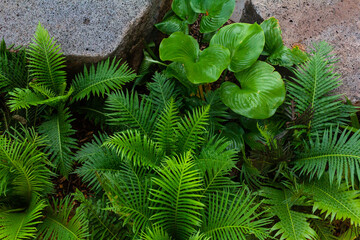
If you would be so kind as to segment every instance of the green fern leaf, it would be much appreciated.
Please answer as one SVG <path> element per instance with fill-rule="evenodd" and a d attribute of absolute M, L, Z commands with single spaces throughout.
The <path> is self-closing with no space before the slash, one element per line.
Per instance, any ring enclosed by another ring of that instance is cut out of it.
<path fill-rule="evenodd" d="M 176 89 L 175 83 L 176 82 L 171 79 L 167 78 L 166 74 L 155 72 L 154 76 L 153 77 L 153 82 L 147 83 L 147 87 L 150 92 L 148 96 L 149 100 L 151 101 L 153 105 L 161 110 L 166 107 L 171 98 L 175 100 L 175 104 L 179 109 L 181 106 L 181 102 L 178 98 L 178 97 L 180 93 L 179 89 Z"/>
<path fill-rule="evenodd" d="M 202 107 L 192 111 L 182 118 L 177 127 L 178 134 L 177 145 L 177 151 L 179 154 L 184 153 L 190 150 L 192 151 L 196 149 L 198 146 L 204 139 L 202 136 L 206 131 L 205 125 L 206 127 L 208 124 L 209 116 L 209 112 L 210 106 Z"/>
<path fill-rule="evenodd" d="M 308 124 L 311 133 L 318 131 L 322 131 L 331 126 L 342 125 L 348 122 L 348 119 L 351 113 L 354 112 L 354 108 L 344 105 L 341 100 L 341 95 L 334 95 L 332 92 L 340 86 L 339 74 L 335 73 L 334 61 L 331 55 L 332 49 L 327 43 L 323 42 L 315 46 L 315 50 L 309 60 L 294 70 L 295 78 L 291 79 L 295 82 L 288 82 L 287 88 L 289 93 L 288 96 L 290 100 L 294 100 L 296 104 L 296 112 L 302 114 L 310 107 L 313 111 L 313 116 L 311 120 Z"/>
<path fill-rule="evenodd" d="M 0 211 L 0 239 L 7 240 L 33 239 L 36 235 L 37 230 L 36 226 L 41 222 L 42 212 L 46 205 L 43 200 L 38 201 L 36 197 L 34 197 L 31 202 L 28 208 L 22 211 L 18 209 L 16 210 L 12 210 Z"/>
<path fill-rule="evenodd" d="M 141 234 L 141 240 L 172 240 L 172 239 L 167 232 L 163 229 L 159 227 L 153 227 L 153 229 L 148 228 L 146 231 Z"/>
<path fill-rule="evenodd" d="M 130 163 L 123 162 L 123 170 L 119 173 L 113 174 L 109 173 L 104 175 L 104 182 L 103 187 L 113 207 L 107 208 L 118 214 L 124 222 L 124 225 L 128 224 L 132 229 L 135 235 L 142 232 L 148 227 L 150 227 L 150 218 L 152 214 L 151 206 L 154 204 L 149 200 L 150 194 L 150 178 L 145 175 L 150 172 L 143 168 L 135 166 Z"/>
<path fill-rule="evenodd" d="M 158 170 L 159 177 L 153 178 L 153 183 L 160 187 L 158 188 L 152 188 L 152 196 L 151 200 L 157 205 L 151 208 L 156 212 L 150 219 L 156 224 L 168 231 L 173 238 L 177 239 L 184 239 L 190 237 L 191 234 L 195 232 L 195 227 L 199 227 L 201 222 L 200 213 L 204 206 L 198 199 L 200 198 L 199 192 L 201 192 L 201 181 L 199 177 L 199 172 L 194 168 L 195 164 L 189 152 L 178 157 L 169 158 L 164 166 Z"/>
<path fill-rule="evenodd" d="M 49 143 L 46 148 L 47 152 L 51 155 L 51 159 L 54 163 L 60 173 L 67 177 L 72 170 L 73 156 L 71 149 L 76 149 L 76 139 L 71 137 L 75 132 L 71 126 L 72 119 L 68 109 L 59 108 L 58 113 L 50 117 L 47 121 L 42 123 L 38 128 L 39 132 L 45 136 Z"/>
<path fill-rule="evenodd" d="M 338 239 L 334 234 L 334 226 L 323 220 L 316 219 L 312 219 L 311 222 L 311 226 L 316 232 L 318 236 L 317 236 L 316 240 L 334 240 Z"/>
<path fill-rule="evenodd" d="M 227 176 L 230 170 L 235 167 L 237 156 L 236 157 L 237 152 L 233 149 L 227 150 L 231 143 L 222 138 L 212 137 L 207 142 L 203 147 L 199 155 L 196 159 L 196 164 L 201 173 L 203 177 L 204 188 L 203 195 L 206 195 L 223 189 L 237 187 L 237 185 Z"/>
<path fill-rule="evenodd" d="M 117 61 L 116 58 L 111 61 L 108 59 L 97 64 L 96 70 L 93 64 L 88 71 L 85 65 L 84 72 L 76 75 L 72 85 L 74 89 L 73 100 L 76 101 L 86 98 L 87 100 L 92 96 L 104 96 L 105 93 L 109 93 L 111 89 L 112 90 L 120 89 L 122 85 L 133 80 L 136 76 L 126 63 L 120 65 L 121 59 Z"/>
<path fill-rule="evenodd" d="M 105 239 L 108 240 L 121 240 L 125 238 L 125 235 L 127 228 L 123 228 L 123 223 L 118 220 L 118 216 L 109 211 L 105 210 L 107 206 L 106 202 L 103 198 L 96 201 L 85 197 L 84 194 L 77 189 L 76 193 L 74 195 L 74 199 L 80 202 L 81 204 L 78 211 L 82 211 L 86 215 L 89 222 L 89 227 L 90 239 L 93 240 Z"/>
<path fill-rule="evenodd" d="M 59 201 L 54 199 L 52 200 L 52 204 L 49 203 L 49 207 L 47 209 L 47 213 L 46 217 L 43 221 L 39 228 L 37 239 L 42 240 L 56 240 L 61 239 L 76 240 L 80 240 L 88 238 L 88 222 L 84 213 L 80 211 L 74 211 L 73 203 L 69 197 L 67 197 L 64 199 Z M 70 214 L 75 212 L 75 213 L 70 219 Z"/>
<path fill-rule="evenodd" d="M 314 179 L 311 183 L 305 184 L 305 191 L 311 195 L 314 202 L 313 209 L 314 213 L 317 209 L 321 209 L 321 213 L 326 213 L 326 217 L 330 216 L 331 222 L 335 219 L 340 220 L 350 219 L 351 223 L 355 225 L 360 225 L 360 191 L 354 190 L 349 190 L 346 184 L 342 184 L 339 186 L 330 183 L 327 175 L 325 175 L 319 179 Z"/>
<path fill-rule="evenodd" d="M 8 137 L 5 135 L 0 136 L 0 196 L 7 192 L 7 188 L 11 185 L 11 192 L 16 195 L 25 197 L 29 201 L 33 195 L 39 196 L 49 191 L 52 186 L 50 179 L 51 173 L 47 167 L 48 163 L 44 153 L 43 153 L 37 149 L 44 147 L 44 141 L 34 132 L 28 132 L 27 139 L 16 136 L 16 135 L 12 138 Z"/>
<path fill-rule="evenodd" d="M 65 89 L 66 81 L 66 74 L 64 70 L 62 70 L 65 66 L 65 58 L 60 51 L 61 50 L 60 45 L 56 45 L 56 41 L 50 37 L 48 32 L 39 23 L 32 43 L 30 45 L 27 51 L 29 63 L 29 70 L 31 77 L 35 79 L 36 82 L 49 88 L 56 93 L 62 95 Z"/>
<path fill-rule="evenodd" d="M 260 240 L 264 240 L 269 236 L 266 226 L 270 223 L 269 219 L 263 216 L 263 212 L 258 213 L 260 203 L 254 203 L 255 199 L 249 191 L 244 188 L 234 195 L 228 192 L 219 193 L 218 192 L 209 196 L 207 200 L 208 203 L 203 218 L 203 222 L 201 230 L 204 234 L 212 239 L 233 240 L 231 239 L 247 240 L 249 235 L 254 235 Z"/>
<path fill-rule="evenodd" d="M 116 151 L 122 158 L 126 159 L 132 163 L 141 166 L 149 166 L 154 167 L 158 165 L 162 160 L 164 156 L 162 149 L 159 150 L 157 144 L 155 143 L 145 135 L 142 135 L 139 131 L 135 130 L 129 130 L 119 133 L 118 133 L 111 137 L 103 144 L 106 146 Z"/>
<path fill-rule="evenodd" d="M 139 100 L 138 94 L 133 92 L 130 95 L 126 90 L 126 93 L 120 91 L 110 94 L 106 102 L 107 108 L 110 112 L 108 115 L 110 118 L 109 123 L 113 125 L 118 125 L 122 126 L 126 128 L 137 129 L 142 133 L 151 136 L 151 135 L 156 118 L 156 114 L 155 114 L 150 101 L 148 101 L 145 99 Z"/>
<path fill-rule="evenodd" d="M 294 203 L 295 202 L 291 201 L 290 202 L 291 194 L 290 190 L 285 189 L 281 190 L 276 189 L 267 187 L 263 187 L 261 195 L 267 198 L 264 202 L 265 204 L 269 204 L 269 212 L 270 214 L 279 218 L 279 222 L 272 226 L 272 231 L 276 231 L 275 236 L 281 235 L 280 239 L 295 240 L 300 240 L 315 239 L 317 234 L 310 226 L 308 219 L 317 218 L 316 216 L 292 210 Z"/>
<path fill-rule="evenodd" d="M 176 107 L 173 99 L 172 98 L 162 112 L 155 125 L 154 138 L 160 148 L 164 151 L 167 156 L 171 156 L 175 151 L 176 139 L 176 129 L 178 122 L 178 111 Z"/>
<path fill-rule="evenodd" d="M 86 143 L 76 154 L 76 159 L 81 163 L 81 167 L 78 168 L 75 172 L 98 194 L 102 189 L 98 177 L 102 177 L 105 173 L 116 173 L 121 171 L 123 166 L 122 159 L 119 158 L 115 151 L 109 149 L 109 148 L 102 146 L 104 141 L 109 137 L 103 133 L 98 136 L 100 137 L 94 136 L 94 140 L 90 143 Z"/>
<path fill-rule="evenodd" d="M 295 162 L 295 169 L 301 169 L 301 174 L 306 174 L 312 178 L 316 175 L 319 179 L 323 175 L 326 170 L 329 174 L 329 181 L 332 183 L 336 177 L 339 185 L 344 176 L 347 184 L 350 180 L 353 185 L 355 176 L 360 180 L 360 131 L 353 134 L 348 130 L 344 130 L 338 138 L 340 131 L 338 127 L 334 130 L 331 128 L 324 132 L 321 138 L 318 134 L 314 141 L 310 139 L 309 144 L 305 143 L 305 148 L 302 152 L 298 152 L 298 156 Z"/>

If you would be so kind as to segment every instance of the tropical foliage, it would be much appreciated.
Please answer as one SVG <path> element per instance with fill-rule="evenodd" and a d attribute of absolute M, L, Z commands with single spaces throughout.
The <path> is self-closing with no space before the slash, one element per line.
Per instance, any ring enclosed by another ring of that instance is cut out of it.
<path fill-rule="evenodd" d="M 105 239 L 180 240 L 285 239 L 296 240 L 319 239 L 355 239 L 360 229 L 360 126 L 355 107 L 341 100 L 342 96 L 333 92 L 342 83 L 334 65 L 338 59 L 333 55 L 331 46 L 323 42 L 316 44 L 308 55 L 297 49 L 289 49 L 284 46 L 277 20 L 272 17 L 261 24 L 232 24 L 221 28 L 233 11 L 234 0 L 211 1 L 173 0 L 171 10 L 157 28 L 171 35 L 160 43 L 159 59 L 148 45 L 138 76 L 125 64 L 114 58 L 86 68 L 72 80 L 68 79 L 64 70 L 65 60 L 60 47 L 40 24 L 28 49 L 0 44 L 0 96 L 2 100 L 0 122 L 0 239 L 10 240 L 23 239 Z M 202 41 L 189 36 L 188 26 L 196 21 L 200 13 L 201 17 L 199 29 L 201 38 L 220 28 L 209 40 L 205 49 Z M 282 76 L 277 70 L 280 66 L 289 68 L 290 76 Z M 227 79 L 233 73 L 235 81 Z M 160 60 L 173 61 L 170 65 Z"/>

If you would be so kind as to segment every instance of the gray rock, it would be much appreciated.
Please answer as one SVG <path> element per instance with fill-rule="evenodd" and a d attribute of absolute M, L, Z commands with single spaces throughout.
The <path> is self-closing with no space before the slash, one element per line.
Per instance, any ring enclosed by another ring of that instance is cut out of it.
<path fill-rule="evenodd" d="M 343 85 L 339 88 L 339 92 L 344 93 L 353 101 L 360 101 L 360 4 L 359 0 L 250 0 L 246 0 L 243 13 L 239 20 L 246 22 L 259 22 L 270 17 L 275 17 L 279 20 L 282 30 L 284 43 L 289 47 L 295 44 L 301 44 L 308 49 L 315 42 L 324 40 L 331 44 L 340 60 L 338 64 L 339 71 L 342 75 Z"/>
<path fill-rule="evenodd" d="M 126 59 L 134 51 L 134 46 L 142 46 L 141 42 L 153 30 L 153 25 L 158 19 L 159 13 L 170 4 L 168 0 L 63 0 L 0 0 L 0 38 L 3 37 L 8 44 L 13 43 L 16 45 L 28 45 L 36 29 L 37 24 L 40 22 L 61 45 L 64 53 L 67 57 L 68 63 L 74 68 L 85 63 L 97 62 L 111 56 L 119 56 Z"/>

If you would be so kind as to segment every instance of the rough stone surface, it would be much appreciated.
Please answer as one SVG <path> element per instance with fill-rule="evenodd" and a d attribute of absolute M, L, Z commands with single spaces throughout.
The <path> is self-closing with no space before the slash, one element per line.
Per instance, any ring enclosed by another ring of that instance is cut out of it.
<path fill-rule="evenodd" d="M 84 63 L 96 62 L 110 56 L 119 56 L 123 58 L 127 58 L 129 54 L 134 54 L 136 47 L 153 29 L 153 25 L 158 19 L 159 13 L 170 4 L 168 0 L 59 0 L 55 1 L 43 0 L 0 0 L 0 38 L 3 37 L 8 44 L 13 43 L 17 45 L 26 45 L 30 42 L 39 21 L 61 45 L 64 53 L 67 57 L 68 63 L 75 67 Z"/>
<path fill-rule="evenodd" d="M 338 57 L 340 57 L 340 62 L 338 63 L 339 71 L 342 75 L 343 85 L 339 88 L 339 92 L 344 93 L 353 101 L 360 101 L 360 0 L 254 0 L 245 2 L 245 9 L 240 19 L 249 22 L 261 21 L 273 16 L 279 19 L 280 25 L 282 29 L 284 43 L 289 47 L 299 43 L 308 48 L 315 42 L 324 40 L 328 42 L 333 46 Z"/>
<path fill-rule="evenodd" d="M 233 13 L 231 17 L 230 16 L 230 20 L 234 21 L 235 22 L 239 22 L 239 21 L 241 18 L 243 14 L 243 12 L 245 5 L 246 0 L 236 0 L 236 5 Z"/>

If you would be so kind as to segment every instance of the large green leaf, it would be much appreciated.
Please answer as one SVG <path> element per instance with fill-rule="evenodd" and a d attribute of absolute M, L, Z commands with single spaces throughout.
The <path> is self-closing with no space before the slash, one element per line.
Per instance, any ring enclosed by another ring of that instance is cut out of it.
<path fill-rule="evenodd" d="M 265 42 L 264 32 L 258 24 L 236 23 L 222 28 L 217 34 L 215 34 L 210 43 L 210 47 L 216 44 L 219 44 L 229 49 L 231 54 L 231 62 L 229 67 L 229 71 L 238 72 L 248 68 L 256 62 L 263 50 Z"/>
<path fill-rule="evenodd" d="M 261 25 L 260 25 L 264 32 L 265 36 L 265 41 L 264 54 L 269 56 L 267 60 L 273 65 L 278 65 L 287 67 L 291 67 L 292 65 L 301 63 L 306 61 L 308 58 L 307 54 L 301 50 L 297 47 L 290 49 L 283 45 L 282 34 L 279 22 L 276 18 L 272 17 L 264 21 Z"/>
<path fill-rule="evenodd" d="M 249 118 L 264 119 L 271 117 L 275 112 L 278 107 L 282 104 L 285 98 L 285 88 L 284 83 L 279 73 L 275 71 L 272 66 L 262 61 L 257 61 L 251 68 L 235 74 L 236 77 L 239 81 L 241 88 L 233 82 L 224 82 L 221 87 L 221 97 L 224 103 L 235 112 L 241 115 L 243 115 Z"/>
<path fill-rule="evenodd" d="M 155 27 L 163 33 L 166 34 L 170 35 L 175 32 L 182 32 L 186 34 L 188 34 L 189 30 L 187 22 L 181 19 L 176 15 L 171 15 L 165 18 L 164 18 L 162 22 L 155 24 Z"/>
<path fill-rule="evenodd" d="M 207 48 L 203 51 L 199 51 L 199 45 L 193 37 L 180 32 L 175 32 L 170 37 L 163 40 L 160 45 L 160 58 L 164 61 L 173 61 L 182 63 L 184 65 L 188 79 L 191 83 L 197 84 L 208 83 L 216 81 L 220 76 L 222 72 L 226 69 L 230 62 L 230 53 L 228 49 L 220 45 L 213 45 Z"/>
<path fill-rule="evenodd" d="M 269 55 L 274 52 L 279 48 L 283 47 L 282 32 L 279 23 L 279 22 L 276 18 L 272 17 L 262 22 L 260 25 L 264 32 L 265 36 L 265 43 L 264 50 L 267 55 Z"/>
<path fill-rule="evenodd" d="M 172 5 L 172 9 L 180 18 L 184 20 L 189 24 L 191 24 L 195 22 L 198 16 L 198 14 L 194 12 L 190 5 L 190 0 L 173 0 Z"/>
<path fill-rule="evenodd" d="M 200 32 L 204 33 L 213 32 L 219 28 L 229 19 L 232 14 L 235 7 L 235 0 L 216 0 L 218 1 L 210 0 L 191 0 L 190 3 L 191 6 L 195 12 L 206 14 L 201 18 L 200 28 Z"/>

